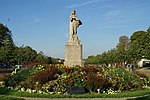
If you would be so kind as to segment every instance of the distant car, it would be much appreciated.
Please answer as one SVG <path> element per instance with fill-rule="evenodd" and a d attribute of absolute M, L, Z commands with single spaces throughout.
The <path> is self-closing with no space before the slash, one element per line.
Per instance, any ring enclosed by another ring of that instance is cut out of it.
<path fill-rule="evenodd" d="M 146 59 L 142 59 L 138 62 L 138 66 L 141 67 L 150 67 L 150 60 Z"/>

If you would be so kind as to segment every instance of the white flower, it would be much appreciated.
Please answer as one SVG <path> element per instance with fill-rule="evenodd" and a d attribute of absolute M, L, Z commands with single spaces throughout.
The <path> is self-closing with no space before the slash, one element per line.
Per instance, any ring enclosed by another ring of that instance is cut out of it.
<path fill-rule="evenodd" d="M 24 86 L 22 89 L 21 87 L 21 91 L 24 92 L 25 90 Z"/>
<path fill-rule="evenodd" d="M 100 89 L 97 89 L 98 93 L 100 93 Z"/>
<path fill-rule="evenodd" d="M 0 86 L 3 86 L 4 85 L 4 81 L 1 81 L 0 84 Z"/>
<path fill-rule="evenodd" d="M 50 94 L 54 94 L 54 92 L 49 92 Z"/>
<path fill-rule="evenodd" d="M 106 93 L 104 90 L 103 93 Z"/>
<path fill-rule="evenodd" d="M 108 90 L 108 94 L 115 94 L 115 91 L 114 91 L 110 89 Z"/>
<path fill-rule="evenodd" d="M 30 93 L 32 92 L 32 90 L 28 88 L 26 91 Z"/>
<path fill-rule="evenodd" d="M 57 94 L 61 94 L 61 92 L 57 92 Z"/>
<path fill-rule="evenodd" d="M 37 90 L 32 90 L 33 93 L 37 92 L 35 91 Z"/>
<path fill-rule="evenodd" d="M 42 94 L 43 93 L 40 89 L 38 92 L 38 93 Z"/>

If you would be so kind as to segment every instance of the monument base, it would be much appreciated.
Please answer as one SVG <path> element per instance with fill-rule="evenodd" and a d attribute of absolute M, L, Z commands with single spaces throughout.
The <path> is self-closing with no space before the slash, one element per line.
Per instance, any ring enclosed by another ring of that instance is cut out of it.
<path fill-rule="evenodd" d="M 65 45 L 65 60 L 64 65 L 67 66 L 71 67 L 79 65 L 79 66 L 83 66 L 82 55 L 82 45 L 80 44 L 75 44 L 67 43 L 69 44 Z"/>

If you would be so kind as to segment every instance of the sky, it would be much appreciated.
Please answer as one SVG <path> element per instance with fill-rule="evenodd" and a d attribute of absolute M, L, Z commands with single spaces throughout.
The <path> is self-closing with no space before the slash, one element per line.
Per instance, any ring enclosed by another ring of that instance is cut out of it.
<path fill-rule="evenodd" d="M 0 22 L 7 26 L 11 30 L 14 43 L 18 46 L 31 46 L 35 50 L 39 52 L 42 51 L 45 55 L 58 58 L 64 58 L 64 52 L 65 46 L 69 39 L 69 17 L 72 9 L 76 10 L 77 17 L 82 21 L 82 25 L 78 27 L 78 36 L 83 46 L 83 58 L 86 58 L 91 55 L 96 55 L 112 49 L 118 44 L 119 37 L 125 35 L 129 37 L 131 36 L 133 32 L 142 30 L 146 31 L 150 25 L 150 0 L 0 0 Z"/>

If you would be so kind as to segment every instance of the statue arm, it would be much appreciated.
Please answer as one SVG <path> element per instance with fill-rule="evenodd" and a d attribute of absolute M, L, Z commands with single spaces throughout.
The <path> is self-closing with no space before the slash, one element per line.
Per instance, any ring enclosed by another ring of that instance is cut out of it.
<path fill-rule="evenodd" d="M 75 16 L 70 16 L 70 21 L 72 22 L 74 20 L 80 20 Z"/>

